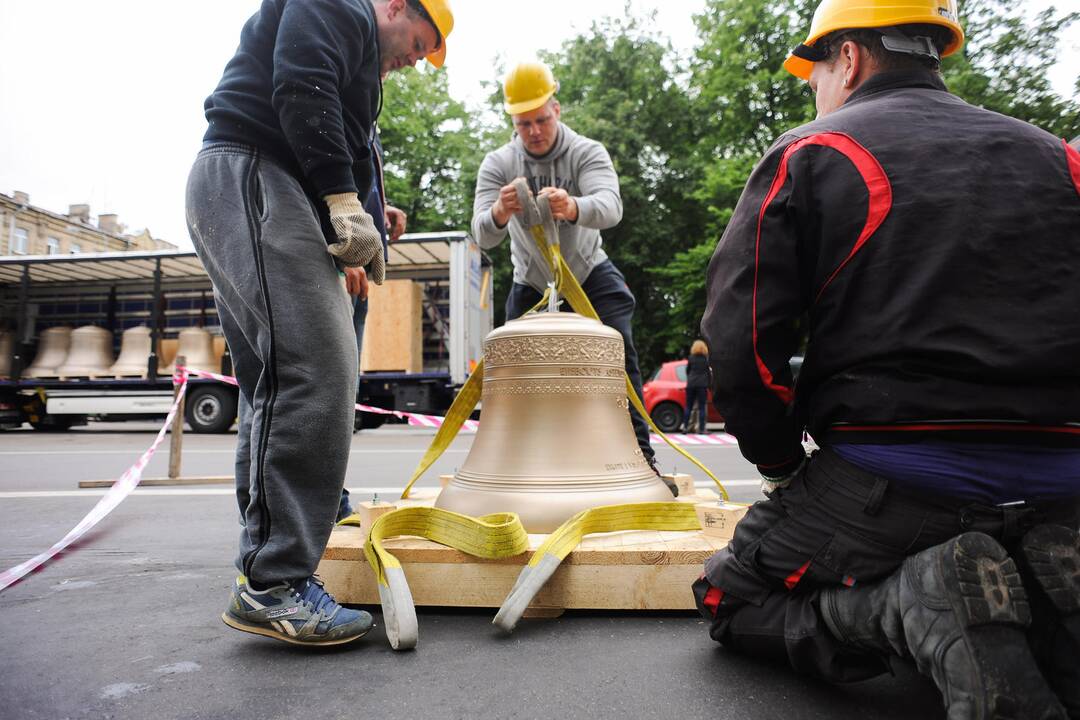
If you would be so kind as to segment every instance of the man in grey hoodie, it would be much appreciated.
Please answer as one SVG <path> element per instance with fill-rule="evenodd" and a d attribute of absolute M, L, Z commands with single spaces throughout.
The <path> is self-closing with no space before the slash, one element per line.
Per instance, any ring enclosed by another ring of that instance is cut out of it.
<path fill-rule="evenodd" d="M 624 338 L 626 370 L 639 397 L 642 391 L 642 380 L 630 327 L 636 301 L 620 271 L 604 252 L 600 231 L 617 225 L 623 210 L 617 174 L 604 146 L 578 134 L 560 122 L 561 108 L 554 95 L 558 87 L 549 67 L 539 62 L 517 64 L 504 83 L 505 110 L 512 116 L 515 132 L 510 142 L 487 155 L 479 170 L 471 231 L 483 249 L 494 248 L 510 233 L 514 283 L 506 302 L 506 320 L 516 319 L 540 301 L 551 277 L 550 269 L 521 218 L 522 209 L 511 182 L 522 176 L 536 196 L 548 196 L 553 216 L 557 222 L 562 254 L 604 324 L 616 329 Z M 646 421 L 631 407 L 631 418 L 642 454 L 655 471 L 655 460 Z"/>

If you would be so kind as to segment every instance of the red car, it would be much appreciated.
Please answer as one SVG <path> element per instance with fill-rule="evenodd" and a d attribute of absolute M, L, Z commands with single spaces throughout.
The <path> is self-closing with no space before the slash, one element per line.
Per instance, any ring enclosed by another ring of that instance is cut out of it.
<path fill-rule="evenodd" d="M 686 403 L 687 359 L 665 362 L 649 381 L 645 382 L 643 388 L 644 405 L 655 423 L 664 432 L 674 432 L 682 425 Z M 709 390 L 707 406 L 707 422 L 714 423 L 723 422 L 723 418 L 712 404 L 712 394 Z"/>
<path fill-rule="evenodd" d="M 687 359 L 665 362 L 649 381 L 645 382 L 643 388 L 643 399 L 646 409 L 658 427 L 664 432 L 673 432 L 681 426 L 686 404 Z M 707 423 L 720 423 L 725 422 L 713 404 L 711 389 L 708 394 L 707 407 Z M 797 379 L 804 359 L 800 354 L 791 358 L 789 362 L 793 376 Z"/>

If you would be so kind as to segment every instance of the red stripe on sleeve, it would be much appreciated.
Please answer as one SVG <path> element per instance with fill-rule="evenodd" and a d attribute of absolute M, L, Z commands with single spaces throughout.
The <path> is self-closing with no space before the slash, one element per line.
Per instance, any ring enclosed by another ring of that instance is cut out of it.
<path fill-rule="evenodd" d="M 1080 196 L 1080 152 L 1063 140 L 1063 144 L 1065 148 L 1067 162 L 1072 181 L 1077 192 Z"/>
<path fill-rule="evenodd" d="M 786 404 L 791 404 L 794 399 L 793 389 L 777 383 L 758 352 L 757 311 L 758 270 L 760 258 L 762 227 L 765 212 L 787 181 L 788 160 L 796 151 L 809 146 L 823 146 L 835 149 L 851 161 L 862 178 L 868 190 L 869 200 L 866 222 L 849 254 L 833 272 L 820 289 L 815 300 L 820 299 L 826 288 L 862 247 L 887 217 L 892 205 L 892 190 L 887 176 L 877 159 L 865 148 L 848 135 L 841 133 L 823 133 L 800 139 L 788 146 L 783 154 L 772 184 L 759 210 L 755 256 L 755 273 L 752 303 L 753 325 L 753 344 L 756 364 L 763 383 Z"/>

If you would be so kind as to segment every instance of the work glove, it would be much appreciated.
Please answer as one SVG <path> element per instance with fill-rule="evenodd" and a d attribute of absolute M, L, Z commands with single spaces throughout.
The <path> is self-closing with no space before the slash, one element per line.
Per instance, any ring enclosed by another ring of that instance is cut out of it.
<path fill-rule="evenodd" d="M 364 210 L 355 193 L 330 194 L 324 198 L 329 210 L 331 222 L 339 241 L 328 246 L 328 251 L 345 267 L 362 267 L 370 264 L 368 271 L 368 278 L 381 286 L 385 277 L 385 262 L 383 245 L 381 235 L 375 227 L 372 217 Z"/>
<path fill-rule="evenodd" d="M 807 463 L 806 457 L 804 456 L 796 469 L 789 473 L 778 477 L 774 477 L 761 473 L 762 480 L 761 487 L 762 493 L 767 497 L 771 498 L 773 493 L 779 489 L 785 489 L 789 487 L 793 480 L 799 476 L 804 470 Z"/>

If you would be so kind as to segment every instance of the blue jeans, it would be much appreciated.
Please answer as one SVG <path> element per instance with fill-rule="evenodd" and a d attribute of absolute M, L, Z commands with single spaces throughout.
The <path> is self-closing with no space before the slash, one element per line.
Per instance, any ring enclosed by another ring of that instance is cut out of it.
<path fill-rule="evenodd" d="M 698 433 L 703 434 L 705 430 L 707 415 L 707 402 L 708 388 L 704 387 L 686 387 L 686 405 L 684 414 L 683 425 L 689 433 L 690 417 L 693 409 L 696 405 L 698 413 Z"/>
<path fill-rule="evenodd" d="M 368 310 L 368 298 L 353 297 L 353 323 L 357 346 L 357 355 L 359 359 L 362 348 L 363 338 Z"/>
<path fill-rule="evenodd" d="M 624 339 L 625 369 L 638 396 L 642 397 L 642 379 L 632 335 L 631 323 L 636 302 L 621 272 L 610 260 L 606 260 L 594 268 L 582 285 L 585 292 L 602 322 L 620 333 Z M 542 293 L 527 285 L 514 283 L 506 300 L 506 320 L 518 318 L 542 299 Z M 638 444 L 644 455 L 651 463 L 655 455 L 650 443 L 649 425 L 631 405 L 630 414 Z"/>

